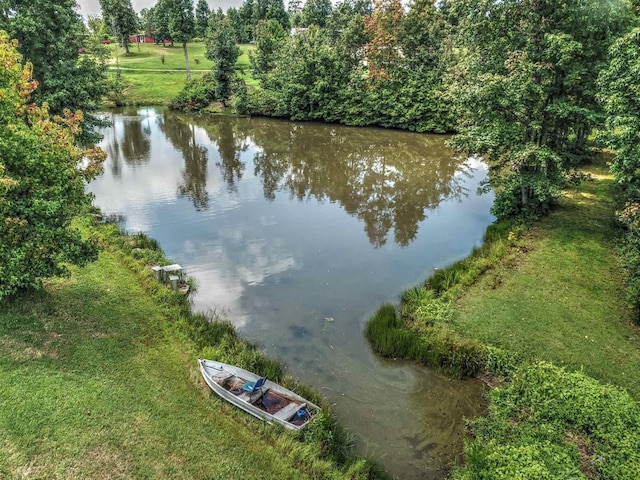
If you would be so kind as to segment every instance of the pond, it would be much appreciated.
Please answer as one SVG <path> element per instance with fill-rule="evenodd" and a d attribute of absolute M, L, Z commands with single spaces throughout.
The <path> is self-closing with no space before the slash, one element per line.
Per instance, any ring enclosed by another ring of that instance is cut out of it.
<path fill-rule="evenodd" d="M 328 124 L 296 123 L 261 118 L 193 117 L 153 108 L 109 112 L 112 126 L 105 129 L 101 145 L 108 155 L 104 173 L 88 187 L 104 214 L 123 215 L 122 227 L 131 232 L 142 231 L 158 241 L 170 259 L 182 265 L 198 284 L 193 308 L 221 312 L 236 325 L 241 335 L 256 342 L 267 354 L 282 362 L 289 373 L 317 389 L 328 399 L 340 421 L 355 435 L 357 452 L 382 463 L 388 472 L 400 478 L 443 479 L 447 469 L 460 454 L 464 418 L 481 413 L 483 388 L 479 381 L 454 381 L 411 363 L 382 359 L 372 352 L 362 333 L 365 322 L 385 302 L 398 303 L 401 292 L 425 280 L 434 270 L 464 257 L 481 242 L 486 227 L 494 220 L 489 211 L 494 197 L 476 193 L 488 172 L 482 161 L 455 159 L 445 144 L 446 137 L 370 128 L 352 128 Z"/>

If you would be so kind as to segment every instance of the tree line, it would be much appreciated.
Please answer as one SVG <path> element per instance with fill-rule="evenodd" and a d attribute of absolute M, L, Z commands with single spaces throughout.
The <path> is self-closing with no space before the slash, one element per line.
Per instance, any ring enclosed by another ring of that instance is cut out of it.
<path fill-rule="evenodd" d="M 624 75 L 606 73 L 619 62 L 631 61 L 632 47 L 613 47 L 630 32 L 638 22 L 633 5 L 623 0 L 508 0 L 497 2 L 490 0 L 415 0 L 405 7 L 399 0 L 346 0 L 333 7 L 318 0 L 289 4 L 288 22 L 279 3 L 267 4 L 246 0 L 240 8 L 218 13 L 205 31 L 206 42 L 222 33 L 238 42 L 253 38 L 256 48 L 251 60 L 253 77 L 259 81 L 259 88 L 235 87 L 235 106 L 240 112 L 303 120 L 318 120 L 355 125 L 373 125 L 426 132 L 456 132 L 451 144 L 460 155 L 480 155 L 491 160 L 491 179 L 485 188 L 498 192 L 494 213 L 501 218 L 512 217 L 533 218 L 548 211 L 568 182 L 580 180 L 576 167 L 593 152 L 589 137 L 596 131 L 610 132 L 600 137 L 620 151 L 612 169 L 620 180 L 637 174 L 634 161 L 627 161 L 622 146 L 635 143 L 631 139 L 621 143 L 619 121 L 611 117 L 624 101 L 613 102 L 615 87 L 630 96 L 635 79 L 625 70 Z M 233 69 L 218 77 L 227 84 L 233 83 Z M 221 55 L 209 50 L 212 61 L 223 62 Z M 228 49 L 227 65 L 235 62 L 234 52 Z"/>

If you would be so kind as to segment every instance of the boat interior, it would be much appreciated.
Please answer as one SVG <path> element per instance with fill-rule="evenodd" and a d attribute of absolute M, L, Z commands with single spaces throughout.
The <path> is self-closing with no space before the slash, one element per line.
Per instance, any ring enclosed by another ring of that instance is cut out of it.
<path fill-rule="evenodd" d="M 250 383 L 254 383 L 227 372 L 223 372 L 218 375 L 212 375 L 213 380 L 232 394 L 236 396 L 240 399 L 270 414 L 277 419 L 288 422 L 294 425 L 301 426 L 309 420 L 311 415 L 306 403 L 299 403 L 290 398 L 267 387 L 261 388 L 251 391 L 242 388 Z"/>

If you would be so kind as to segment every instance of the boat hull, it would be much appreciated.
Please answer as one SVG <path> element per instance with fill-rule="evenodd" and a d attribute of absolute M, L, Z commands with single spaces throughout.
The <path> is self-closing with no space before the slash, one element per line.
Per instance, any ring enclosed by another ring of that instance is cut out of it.
<path fill-rule="evenodd" d="M 297 431 L 303 429 L 314 414 L 319 410 L 318 406 L 282 386 L 268 380 L 265 383 L 261 391 L 253 395 L 242 391 L 236 387 L 232 389 L 231 385 L 241 385 L 247 382 L 256 382 L 260 377 L 253 373 L 236 366 L 205 359 L 198 359 L 199 367 L 203 378 L 212 391 L 223 399 L 254 416 L 272 424 L 279 424 L 288 429 Z M 276 412 L 265 411 L 264 402 L 268 395 L 280 399 L 286 399 L 287 404 L 283 406 Z M 297 413 L 301 411 L 305 412 L 302 416 Z"/>

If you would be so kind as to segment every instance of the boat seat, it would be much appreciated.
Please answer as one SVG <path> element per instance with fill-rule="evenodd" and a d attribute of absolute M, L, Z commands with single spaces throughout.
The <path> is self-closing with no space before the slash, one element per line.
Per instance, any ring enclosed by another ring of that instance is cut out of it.
<path fill-rule="evenodd" d="M 251 393 L 244 391 L 240 394 L 236 397 L 248 403 L 255 404 L 258 399 L 263 397 L 263 395 L 270 389 L 268 388 L 265 389 L 261 389 L 255 392 Z"/>
<path fill-rule="evenodd" d="M 291 419 L 299 409 L 304 408 L 307 404 L 300 404 L 293 402 L 287 405 L 283 408 L 277 412 L 272 415 L 279 420 L 287 421 Z"/>
<path fill-rule="evenodd" d="M 257 381 L 253 382 L 247 382 L 241 387 L 242 389 L 250 394 L 260 391 L 267 380 L 266 376 L 258 379 Z"/>

